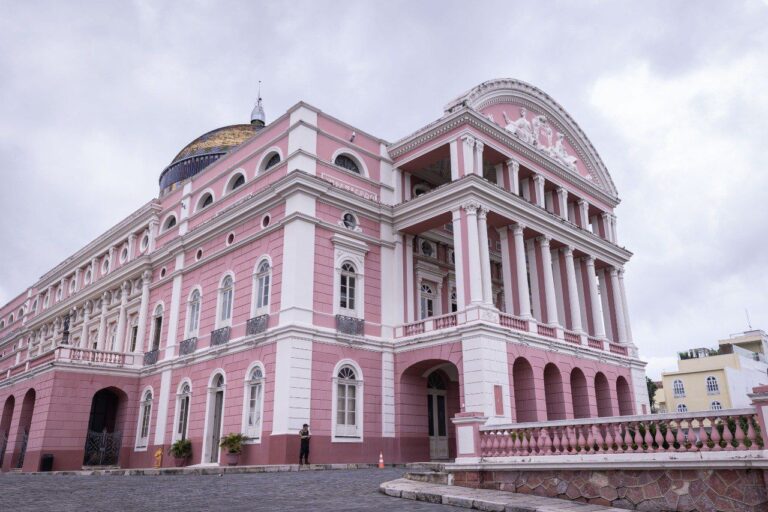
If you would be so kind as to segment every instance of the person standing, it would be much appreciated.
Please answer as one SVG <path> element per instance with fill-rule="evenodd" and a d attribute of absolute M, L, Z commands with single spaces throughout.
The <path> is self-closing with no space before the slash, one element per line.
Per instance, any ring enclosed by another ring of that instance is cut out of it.
<path fill-rule="evenodd" d="M 302 463 L 309 465 L 309 459 L 308 461 L 309 454 L 310 436 L 309 424 L 303 424 L 303 428 L 299 431 L 300 439 L 300 460 L 299 464 L 301 467 Z"/>

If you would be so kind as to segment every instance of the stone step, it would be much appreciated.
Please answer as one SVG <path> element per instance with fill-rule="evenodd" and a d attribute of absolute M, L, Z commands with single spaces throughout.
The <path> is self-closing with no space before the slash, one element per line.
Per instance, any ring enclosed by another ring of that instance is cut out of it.
<path fill-rule="evenodd" d="M 405 465 L 406 469 L 417 471 L 423 471 L 444 472 L 446 463 L 434 462 L 416 462 L 414 463 L 408 463 Z"/>
<path fill-rule="evenodd" d="M 405 474 L 404 478 L 414 481 L 446 485 L 450 484 L 448 474 L 444 472 L 428 471 L 410 471 Z"/>

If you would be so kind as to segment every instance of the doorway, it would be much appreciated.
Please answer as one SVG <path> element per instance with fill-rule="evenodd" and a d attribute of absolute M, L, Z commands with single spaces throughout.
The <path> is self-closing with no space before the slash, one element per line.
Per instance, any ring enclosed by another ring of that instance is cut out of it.
<path fill-rule="evenodd" d="M 209 393 L 208 427 L 207 452 L 205 462 L 212 463 L 218 463 L 220 454 L 219 445 L 221 437 L 221 433 L 223 412 L 224 390 L 225 382 L 222 374 L 217 374 L 214 378 Z"/>
<path fill-rule="evenodd" d="M 119 454 L 121 448 L 122 432 L 116 428 L 118 424 L 118 415 L 121 399 L 117 392 L 106 387 L 93 395 L 84 450 L 83 466 L 112 466 L 118 464 Z"/>
<path fill-rule="evenodd" d="M 427 382 L 427 399 L 428 431 L 430 447 L 430 460 L 436 460 L 447 459 L 449 456 L 448 446 L 449 448 L 448 436 L 446 403 L 447 399 L 447 385 L 441 373 L 437 371 L 433 371 L 428 377 Z"/>

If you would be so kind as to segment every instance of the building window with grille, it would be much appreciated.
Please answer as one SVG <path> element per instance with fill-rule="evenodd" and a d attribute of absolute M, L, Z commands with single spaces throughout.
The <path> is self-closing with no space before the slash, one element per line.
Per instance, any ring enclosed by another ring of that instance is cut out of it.
<path fill-rule="evenodd" d="M 188 432 L 188 428 L 189 412 L 191 396 L 191 387 L 189 383 L 185 381 L 182 385 L 177 396 L 177 412 L 178 410 L 176 425 L 174 433 L 174 440 L 183 440 L 187 438 Z"/>
<path fill-rule="evenodd" d="M 434 316 L 434 308 L 436 297 L 432 287 L 427 284 L 422 284 L 420 290 L 420 318 L 423 319 Z"/>
<path fill-rule="evenodd" d="M 195 289 L 192 293 L 189 300 L 187 318 L 188 318 L 187 325 L 187 337 L 197 336 L 199 328 L 199 323 L 201 299 L 201 294 L 199 290 Z"/>
<path fill-rule="evenodd" d="M 344 154 L 340 154 L 335 158 L 334 163 L 335 165 L 355 173 L 357 174 L 361 174 L 360 167 L 356 161 L 351 157 Z"/>
<path fill-rule="evenodd" d="M 350 313 L 354 313 L 356 308 L 356 274 L 355 267 L 349 262 L 344 262 L 341 267 L 339 286 L 339 291 L 340 295 L 339 300 L 339 306 L 341 310 Z"/>
<path fill-rule="evenodd" d="M 681 380 L 675 380 L 673 383 L 673 393 L 674 397 L 685 397 L 685 391 L 683 383 Z"/>
<path fill-rule="evenodd" d="M 362 440 L 362 382 L 358 370 L 350 364 L 343 364 L 336 373 L 334 380 L 334 398 L 333 402 L 334 432 L 334 440 Z"/>
<path fill-rule="evenodd" d="M 256 313 L 267 313 L 269 305 L 271 281 L 271 269 L 270 262 L 266 259 L 259 263 L 254 276 L 255 284 L 255 298 L 254 298 Z"/>
<path fill-rule="evenodd" d="M 677 407 L 677 412 L 679 413 L 683 413 L 688 412 L 687 406 L 684 404 L 678 404 Z"/>
<path fill-rule="evenodd" d="M 138 433 L 136 443 L 136 448 L 147 448 L 150 430 L 150 427 L 153 395 L 151 390 L 147 390 L 144 394 L 140 405 L 139 424 Z"/>
<path fill-rule="evenodd" d="M 719 384 L 717 378 L 713 376 L 708 376 L 706 379 L 706 388 L 708 394 L 720 394 L 719 388 Z"/>
<path fill-rule="evenodd" d="M 723 409 L 721 402 L 714 400 L 716 401 L 712 401 L 710 405 L 710 410 L 717 411 L 719 411 Z"/>
<path fill-rule="evenodd" d="M 231 324 L 232 316 L 234 289 L 234 282 L 231 276 L 228 275 L 222 280 L 219 292 L 219 314 L 217 315 L 218 323 L 218 327 L 228 326 Z"/>
<path fill-rule="evenodd" d="M 244 431 L 248 437 L 255 439 L 260 438 L 261 433 L 263 406 L 264 388 L 264 373 L 262 368 L 257 365 L 251 370 L 245 383 L 245 411 Z"/>

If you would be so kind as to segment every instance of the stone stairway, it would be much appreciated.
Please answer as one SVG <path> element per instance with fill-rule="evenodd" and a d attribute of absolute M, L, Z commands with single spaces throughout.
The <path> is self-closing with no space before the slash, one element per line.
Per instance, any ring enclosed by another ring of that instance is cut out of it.
<path fill-rule="evenodd" d="M 412 481 L 435 484 L 447 485 L 451 484 L 449 474 L 445 472 L 445 464 L 436 462 L 422 462 L 418 463 L 412 463 L 406 464 L 407 471 L 404 476 L 404 478 Z"/>

